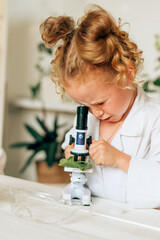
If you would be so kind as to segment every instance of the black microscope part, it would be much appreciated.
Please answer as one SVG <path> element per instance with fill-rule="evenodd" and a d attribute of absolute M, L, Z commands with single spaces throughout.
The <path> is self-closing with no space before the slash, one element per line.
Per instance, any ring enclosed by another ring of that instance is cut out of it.
<path fill-rule="evenodd" d="M 71 145 L 75 142 L 75 138 L 73 137 L 71 136 L 73 135 L 70 135 L 69 140 L 69 145 Z"/>
<path fill-rule="evenodd" d="M 79 130 L 86 130 L 88 129 L 87 124 L 88 108 L 89 107 L 83 106 L 78 106 L 77 109 L 77 122 L 76 129 Z"/>

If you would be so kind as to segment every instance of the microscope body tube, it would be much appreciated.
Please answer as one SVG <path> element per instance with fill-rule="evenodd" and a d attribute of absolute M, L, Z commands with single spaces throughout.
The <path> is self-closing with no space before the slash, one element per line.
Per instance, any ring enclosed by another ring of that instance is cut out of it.
<path fill-rule="evenodd" d="M 73 155 L 80 156 L 85 156 L 89 155 L 88 150 L 87 148 L 86 150 L 86 142 L 87 128 L 88 130 L 87 123 L 88 111 L 88 107 L 84 106 L 81 106 L 77 107 L 77 120 L 76 129 L 75 145 L 71 152 Z"/>

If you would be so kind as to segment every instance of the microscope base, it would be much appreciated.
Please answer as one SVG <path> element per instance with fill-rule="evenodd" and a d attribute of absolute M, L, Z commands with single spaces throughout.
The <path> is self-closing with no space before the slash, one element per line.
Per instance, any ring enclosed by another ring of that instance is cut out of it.
<path fill-rule="evenodd" d="M 68 203 L 71 205 L 77 204 L 81 204 L 85 206 L 89 206 L 91 202 L 91 193 L 89 189 L 85 186 L 82 184 L 85 184 L 86 180 L 86 176 L 82 173 L 77 173 L 73 172 L 71 178 L 71 183 L 67 185 L 64 189 L 62 195 L 62 199 L 63 197 L 64 202 Z"/>

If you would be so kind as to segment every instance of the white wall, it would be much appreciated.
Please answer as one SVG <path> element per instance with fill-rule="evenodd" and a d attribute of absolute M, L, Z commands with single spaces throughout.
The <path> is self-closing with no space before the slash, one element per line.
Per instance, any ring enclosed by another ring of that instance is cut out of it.
<path fill-rule="evenodd" d="M 154 75 L 153 71 L 155 62 L 156 53 L 154 47 L 154 35 L 160 32 L 159 26 L 160 18 L 159 10 L 160 8 L 160 0 L 154 0 L 142 1 L 134 0 L 92 0 L 41 0 L 8 0 L 8 23 L 7 74 L 7 113 L 5 119 L 5 127 L 4 146 L 8 155 L 7 174 L 19 177 L 18 171 L 20 166 L 26 157 L 26 152 L 17 150 L 12 150 L 8 148 L 9 144 L 17 141 L 24 140 L 24 136 L 28 138 L 25 134 L 23 126 L 24 121 L 29 121 L 33 122 L 35 112 L 20 111 L 9 106 L 16 97 L 30 97 L 29 85 L 36 81 L 37 75 L 34 65 L 35 65 L 37 55 L 36 48 L 37 43 L 40 41 L 39 26 L 42 21 L 51 15 L 61 15 L 65 14 L 72 15 L 76 19 L 82 15 L 84 7 L 89 3 L 94 3 L 99 4 L 110 12 L 111 12 L 117 21 L 119 17 L 125 22 L 130 22 L 130 34 L 132 39 L 138 44 L 140 49 L 143 50 L 145 59 L 144 72 Z M 69 122 L 74 117 L 64 116 L 63 119 L 67 118 Z M 54 114 L 51 112 L 50 116 Z"/>
<path fill-rule="evenodd" d="M 8 85 L 8 97 L 12 99 L 18 96 L 29 96 L 28 84 L 35 82 L 36 76 L 36 72 L 34 66 L 36 59 L 35 51 L 37 42 L 41 40 L 39 32 L 39 24 L 50 15 L 68 14 L 77 18 L 83 14 L 84 6 L 90 3 L 100 3 L 101 6 L 109 10 L 117 20 L 119 17 L 130 23 L 130 31 L 132 39 L 138 43 L 140 49 L 144 50 L 145 66 L 145 70 L 150 73 L 153 71 L 155 58 L 154 39 L 154 34 L 159 33 L 159 28 L 160 16 L 159 14 L 160 0 L 149 1 L 141 0 L 142 1 L 134 0 L 125 0 L 121 1 L 115 0 L 96 0 L 92 1 L 88 0 L 58 0 L 60 1 L 52 0 L 36 0 L 32 1 L 18 0 L 9 0 L 9 32 L 8 55 L 7 73 Z"/>
<path fill-rule="evenodd" d="M 5 77 L 6 57 L 6 53 L 7 35 L 7 3 L 5 0 L 1 0 L 0 3 L 0 37 L 1 35 L 0 42 L 0 148 L 2 147 L 3 135 L 4 111 L 5 93 Z"/>

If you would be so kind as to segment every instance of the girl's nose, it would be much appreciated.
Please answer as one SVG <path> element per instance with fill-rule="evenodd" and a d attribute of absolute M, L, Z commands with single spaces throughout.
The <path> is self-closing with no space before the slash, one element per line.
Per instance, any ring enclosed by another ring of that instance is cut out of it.
<path fill-rule="evenodd" d="M 99 118 L 100 117 L 104 114 L 103 110 L 100 109 L 95 107 L 93 107 L 89 108 L 90 111 L 94 116 Z"/>

